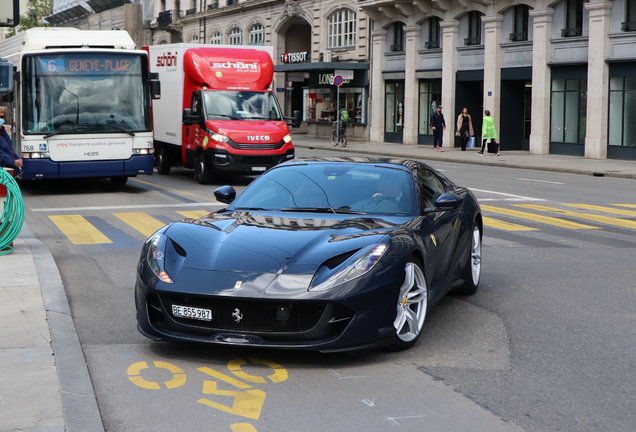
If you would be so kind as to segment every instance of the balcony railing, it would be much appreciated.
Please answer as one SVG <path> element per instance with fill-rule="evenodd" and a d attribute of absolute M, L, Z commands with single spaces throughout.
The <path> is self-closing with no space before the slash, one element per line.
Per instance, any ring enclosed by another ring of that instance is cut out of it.
<path fill-rule="evenodd" d="M 211 10 L 216 9 L 220 6 L 219 5 L 218 1 L 215 2 L 207 5 L 207 10 Z"/>
<path fill-rule="evenodd" d="M 528 33 L 526 32 L 518 32 L 514 33 L 510 33 L 509 36 L 509 41 L 515 42 L 520 41 L 527 41 L 528 39 Z"/>
<path fill-rule="evenodd" d="M 238 0 L 227 0 L 227 6 L 238 4 Z"/>
<path fill-rule="evenodd" d="M 159 27 L 169 26 L 172 22 L 172 12 L 174 11 L 165 11 L 163 12 L 159 12 L 157 20 L 157 23 Z"/>
<path fill-rule="evenodd" d="M 580 27 L 575 27 L 577 28 L 572 28 L 562 29 L 561 34 L 562 37 L 572 37 L 581 36 L 582 34 L 582 28 Z"/>
<path fill-rule="evenodd" d="M 390 45 L 390 50 L 391 52 L 395 52 L 404 51 L 403 46 L 402 44 L 392 44 L 394 45 Z"/>
<path fill-rule="evenodd" d="M 196 8 L 190 8 L 192 9 L 188 9 L 185 11 L 185 15 L 191 15 L 196 13 Z"/>
<path fill-rule="evenodd" d="M 464 38 L 464 45 L 467 46 L 475 45 L 479 45 L 481 44 L 481 40 L 480 37 L 470 37 L 468 38 Z"/>
<path fill-rule="evenodd" d="M 438 41 L 427 41 L 429 42 L 425 42 L 425 48 L 428 49 L 436 49 L 440 48 L 440 42 Z"/>
<path fill-rule="evenodd" d="M 625 21 L 627 22 L 622 22 L 621 29 L 621 31 L 626 32 L 636 31 L 636 21 Z"/>

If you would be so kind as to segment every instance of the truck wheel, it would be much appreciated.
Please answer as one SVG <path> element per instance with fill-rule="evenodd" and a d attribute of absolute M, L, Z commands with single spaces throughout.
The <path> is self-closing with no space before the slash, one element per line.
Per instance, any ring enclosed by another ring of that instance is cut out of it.
<path fill-rule="evenodd" d="M 126 184 L 128 180 L 128 177 L 126 176 L 114 176 L 116 177 L 111 177 L 111 183 L 116 186 L 122 186 Z"/>
<path fill-rule="evenodd" d="M 171 167 L 171 153 L 164 143 L 160 143 L 157 147 L 155 151 L 155 165 L 159 174 L 169 174 Z"/>
<path fill-rule="evenodd" d="M 196 158 L 194 170 L 194 176 L 197 181 L 201 184 L 211 184 L 214 179 L 214 174 L 212 168 L 206 163 L 204 153 L 199 153 Z"/>

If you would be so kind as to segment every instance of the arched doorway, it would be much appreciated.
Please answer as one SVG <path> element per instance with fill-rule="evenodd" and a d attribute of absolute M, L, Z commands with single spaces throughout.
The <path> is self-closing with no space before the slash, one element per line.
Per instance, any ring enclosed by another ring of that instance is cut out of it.
<path fill-rule="evenodd" d="M 282 64 L 306 63 L 311 61 L 312 27 L 302 16 L 297 15 L 289 19 L 281 29 L 279 33 L 284 42 L 280 60 L 278 61 Z M 307 74 L 301 71 L 304 68 L 299 64 L 299 71 L 290 71 L 286 73 L 285 80 L 285 114 L 291 117 L 296 110 L 303 112 L 303 88 L 309 85 Z"/>

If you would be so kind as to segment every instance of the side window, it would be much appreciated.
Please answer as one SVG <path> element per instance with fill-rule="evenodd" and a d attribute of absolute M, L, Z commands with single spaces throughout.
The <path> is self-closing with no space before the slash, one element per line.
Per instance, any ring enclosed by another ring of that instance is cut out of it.
<path fill-rule="evenodd" d="M 195 115 L 203 115 L 203 105 L 201 92 L 196 92 L 193 94 L 192 101 L 192 114 Z"/>
<path fill-rule="evenodd" d="M 427 170 L 419 170 L 417 176 L 419 191 L 422 202 L 425 208 L 433 208 L 436 199 L 445 192 L 445 188 L 438 178 L 431 172 Z"/>

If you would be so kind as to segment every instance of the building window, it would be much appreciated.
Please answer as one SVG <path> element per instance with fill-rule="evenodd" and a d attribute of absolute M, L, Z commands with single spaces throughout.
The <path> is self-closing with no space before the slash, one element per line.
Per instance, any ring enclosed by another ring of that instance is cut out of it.
<path fill-rule="evenodd" d="M 222 44 L 222 35 L 220 31 L 217 31 L 213 33 L 210 38 L 210 44 Z"/>
<path fill-rule="evenodd" d="M 585 139 L 586 132 L 587 88 L 587 79 L 553 79 L 552 84 L 551 111 L 551 134 L 550 139 L 552 142 L 567 143 L 576 143 L 583 144 Z"/>
<path fill-rule="evenodd" d="M 396 22 L 391 25 L 389 30 L 392 36 L 392 43 L 390 46 L 390 52 L 399 52 L 404 51 L 404 41 L 405 39 L 404 24 L 400 22 Z"/>
<path fill-rule="evenodd" d="M 582 36 L 582 30 L 583 0 L 566 0 L 566 28 L 562 29 L 561 36 L 565 37 Z"/>
<path fill-rule="evenodd" d="M 473 11 L 468 14 L 468 37 L 464 39 L 464 43 L 466 46 L 473 45 L 481 45 L 481 13 L 477 11 Z"/>
<path fill-rule="evenodd" d="M 626 21 L 622 23 L 621 31 L 627 32 L 636 31 L 636 0 L 626 0 Z"/>
<path fill-rule="evenodd" d="M 634 119 L 636 115 L 636 77 L 617 77 L 610 78 L 609 123 L 609 145 L 614 146 L 623 146 L 636 147 L 636 123 Z"/>
<path fill-rule="evenodd" d="M 228 43 L 231 45 L 242 45 L 242 31 L 237 27 L 235 27 L 230 30 L 229 34 Z"/>
<path fill-rule="evenodd" d="M 328 21 L 328 47 L 331 48 L 354 46 L 356 42 L 356 13 L 348 9 L 343 9 L 333 14 Z"/>
<path fill-rule="evenodd" d="M 509 34 L 509 41 L 528 41 L 528 17 L 529 7 L 526 5 L 519 5 L 514 7 L 513 12 L 513 26 L 514 32 Z"/>
<path fill-rule="evenodd" d="M 435 49 L 440 48 L 440 19 L 437 17 L 431 17 L 429 20 L 429 38 L 425 45 L 425 48 L 430 49 Z"/>
<path fill-rule="evenodd" d="M 404 114 L 404 81 L 387 81 L 385 84 L 385 133 L 395 133 L 402 134 L 403 132 Z"/>
<path fill-rule="evenodd" d="M 265 30 L 263 24 L 258 23 L 253 25 L 249 31 L 249 45 L 260 45 L 260 46 L 264 45 L 265 39 Z"/>
<path fill-rule="evenodd" d="M 192 43 L 195 44 L 199 42 L 199 37 L 197 35 L 193 35 L 189 38 L 188 43 Z"/>
<path fill-rule="evenodd" d="M 420 135 L 433 135 L 433 130 L 431 129 L 430 120 L 433 113 L 435 113 L 437 106 L 441 104 L 441 79 L 420 81 L 419 86 L 419 125 L 418 127 Z M 452 126 L 452 119 L 451 121 L 451 128 Z"/>

